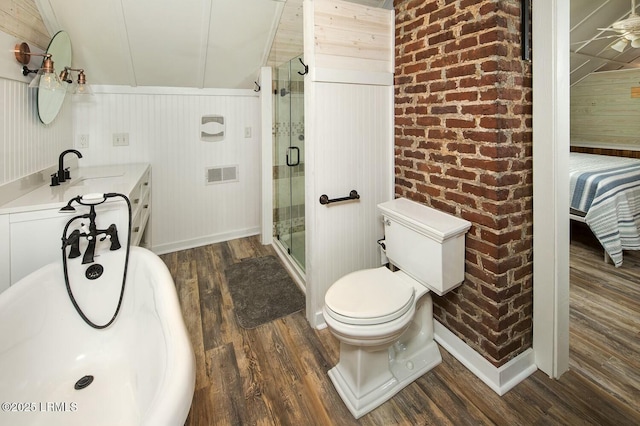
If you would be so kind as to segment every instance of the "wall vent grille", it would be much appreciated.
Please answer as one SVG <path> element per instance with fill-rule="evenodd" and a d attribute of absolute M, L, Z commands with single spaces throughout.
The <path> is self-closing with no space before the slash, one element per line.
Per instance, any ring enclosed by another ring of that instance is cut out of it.
<path fill-rule="evenodd" d="M 238 165 L 232 165 L 230 166 L 226 166 L 210 167 L 205 169 L 205 184 L 215 184 L 224 183 L 235 182 L 239 181 Z"/>

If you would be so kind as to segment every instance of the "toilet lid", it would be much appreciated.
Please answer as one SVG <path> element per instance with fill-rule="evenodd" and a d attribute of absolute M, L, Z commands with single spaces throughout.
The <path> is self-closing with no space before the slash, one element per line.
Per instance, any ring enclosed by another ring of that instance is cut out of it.
<path fill-rule="evenodd" d="M 330 287 L 325 296 L 325 304 L 327 313 L 338 321 L 350 324 L 379 324 L 393 320 L 404 314 L 413 306 L 415 291 L 412 286 L 385 267 L 363 270 L 346 275 L 339 279 Z"/>

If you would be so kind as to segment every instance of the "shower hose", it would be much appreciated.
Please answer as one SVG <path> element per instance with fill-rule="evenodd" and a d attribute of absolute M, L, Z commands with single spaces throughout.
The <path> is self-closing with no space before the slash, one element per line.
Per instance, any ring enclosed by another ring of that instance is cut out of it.
<path fill-rule="evenodd" d="M 129 258 L 132 218 L 132 210 L 130 201 L 127 196 L 117 193 L 104 193 L 101 201 L 97 202 L 83 202 L 83 197 L 79 196 L 72 199 L 62 211 L 72 211 L 76 210 L 70 205 L 74 201 L 83 206 L 90 206 L 91 210 L 97 205 L 104 203 L 108 198 L 119 197 L 124 199 L 127 203 L 128 215 L 128 225 L 126 250 L 122 284 L 118 302 L 116 309 L 112 317 L 107 323 L 100 325 L 94 323 L 85 315 L 74 297 L 70 284 L 68 273 L 66 250 L 66 245 L 62 243 L 62 258 L 65 283 L 67 292 L 74 307 L 81 318 L 90 326 L 96 329 L 103 329 L 109 327 L 115 320 L 120 310 L 123 298 L 125 287 Z M 85 214 L 76 216 L 69 220 L 64 228 L 62 237 L 63 243 L 66 239 L 67 233 L 69 226 L 76 220 L 90 218 L 89 214 Z"/>

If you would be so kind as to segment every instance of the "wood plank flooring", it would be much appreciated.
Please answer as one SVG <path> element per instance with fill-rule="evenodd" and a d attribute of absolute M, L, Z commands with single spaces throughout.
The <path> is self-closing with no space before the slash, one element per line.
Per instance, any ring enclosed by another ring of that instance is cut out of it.
<path fill-rule="evenodd" d="M 575 223 L 572 228 L 570 279 L 570 368 L 597 384 L 621 401 L 631 405 L 640 405 L 640 251 L 625 251 L 622 266 L 617 268 L 610 263 L 604 263 L 603 249 L 585 224 Z"/>
<path fill-rule="evenodd" d="M 237 326 L 224 274 L 226 266 L 247 258 L 274 254 L 271 246 L 262 246 L 256 236 L 168 254 L 162 256 L 174 277 L 185 319 L 196 354 L 197 370 L 196 389 L 187 425 L 422 425 L 432 424 L 453 425 L 546 425 L 550 424 L 613 425 L 640 424 L 639 399 L 627 400 L 611 390 L 612 386 L 601 386 L 597 374 L 606 375 L 620 369 L 626 358 L 612 360 L 606 370 L 598 370 L 600 360 L 580 355 L 595 373 L 585 374 L 573 369 L 558 380 L 552 380 L 539 370 L 501 398 L 442 349 L 443 363 L 411 384 L 388 402 L 358 420 L 353 419 L 330 382 L 326 372 L 339 360 L 339 344 L 328 330 L 314 330 L 308 324 L 303 313 L 297 313 L 250 330 Z M 588 340 L 591 332 L 572 332 L 572 338 Z M 634 385 L 615 379 L 616 386 L 627 390 Z M 601 346 L 606 343 L 596 341 L 590 345 Z"/>

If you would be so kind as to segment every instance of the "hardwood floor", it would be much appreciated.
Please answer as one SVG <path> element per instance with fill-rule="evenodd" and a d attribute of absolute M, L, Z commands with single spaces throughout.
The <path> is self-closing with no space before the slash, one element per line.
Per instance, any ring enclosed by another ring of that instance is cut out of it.
<path fill-rule="evenodd" d="M 328 330 L 314 330 L 308 324 L 302 312 L 272 322 L 249 331 L 237 326 L 224 274 L 226 266 L 246 258 L 274 254 L 271 247 L 261 245 L 256 237 L 251 237 L 163 255 L 176 283 L 185 321 L 189 330 L 196 355 L 197 368 L 196 389 L 187 425 L 349 425 L 496 424 L 500 425 L 561 424 L 613 425 L 640 424 L 640 409 L 636 399 L 629 401 L 597 384 L 600 380 L 573 369 L 558 380 L 551 380 L 539 370 L 501 398 L 445 351 L 441 350 L 444 362 L 408 386 L 388 402 L 358 420 L 353 419 L 330 382 L 326 372 L 338 361 L 339 344 Z M 591 332 L 574 332 L 572 326 L 572 338 L 588 339 Z M 624 358 L 611 363 L 610 370 L 617 370 Z M 597 360 L 585 362 L 598 372 Z M 617 387 L 628 387 L 623 380 Z M 636 326 L 635 341 L 639 338 Z"/>
<path fill-rule="evenodd" d="M 623 402 L 638 407 L 640 403 L 640 251 L 625 251 L 622 267 L 617 268 L 610 263 L 605 263 L 602 247 L 584 224 L 574 223 L 572 229 L 570 280 L 570 368 L 597 384 Z"/>

